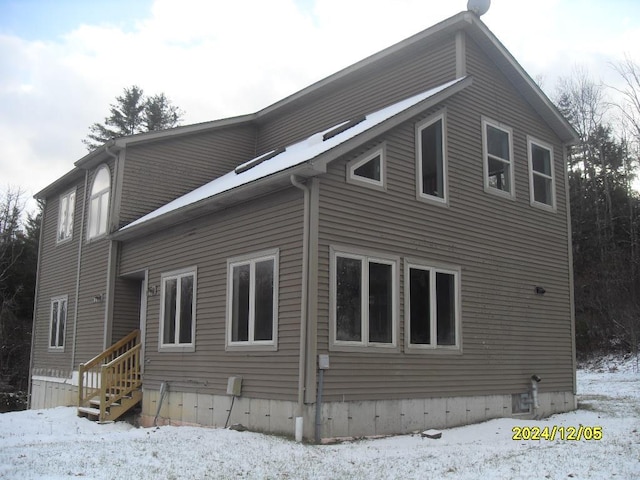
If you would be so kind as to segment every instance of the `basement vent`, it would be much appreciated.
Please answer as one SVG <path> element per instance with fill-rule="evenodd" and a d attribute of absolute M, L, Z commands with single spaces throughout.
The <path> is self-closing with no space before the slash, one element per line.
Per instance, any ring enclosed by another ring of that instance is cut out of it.
<path fill-rule="evenodd" d="M 284 152 L 285 151 L 284 147 L 276 150 L 273 150 L 253 159 L 238 166 L 234 170 L 236 174 L 240 174 L 247 171 L 264 162 Z"/>
<path fill-rule="evenodd" d="M 366 115 L 352 120 L 350 120 L 327 132 L 323 136 L 323 141 L 328 140 L 349 129 L 360 123 L 366 119 Z"/>
<path fill-rule="evenodd" d="M 522 414 L 531 413 L 531 409 L 532 401 L 530 393 L 522 393 L 520 394 L 512 394 L 512 414 Z"/>

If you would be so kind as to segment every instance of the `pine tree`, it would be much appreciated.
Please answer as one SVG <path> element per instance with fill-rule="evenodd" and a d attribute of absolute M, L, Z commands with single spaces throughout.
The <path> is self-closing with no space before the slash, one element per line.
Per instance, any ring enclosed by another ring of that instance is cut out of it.
<path fill-rule="evenodd" d="M 95 123 L 89 127 L 89 135 L 82 141 L 90 151 L 96 149 L 110 139 L 140 133 L 171 128 L 179 125 L 183 115 L 182 110 L 172 104 L 164 93 L 148 97 L 144 97 L 144 91 L 139 87 L 135 85 L 129 88 L 125 88 L 123 95 L 116 97 L 116 102 L 110 105 L 109 116 L 105 118 L 104 123 Z"/>

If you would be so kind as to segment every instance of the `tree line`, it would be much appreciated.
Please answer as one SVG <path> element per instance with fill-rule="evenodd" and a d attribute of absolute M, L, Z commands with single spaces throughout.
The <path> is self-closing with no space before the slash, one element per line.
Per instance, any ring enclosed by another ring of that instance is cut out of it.
<path fill-rule="evenodd" d="M 640 229 L 640 198 L 638 190 L 637 175 L 640 156 L 640 67 L 628 59 L 614 66 L 623 84 L 621 88 L 607 87 L 592 80 L 584 70 L 579 70 L 561 82 L 556 100 L 559 109 L 576 129 L 580 140 L 569 149 L 567 170 L 569 177 L 574 274 L 574 287 L 576 322 L 576 343 L 579 354 L 587 354 L 597 350 L 604 351 L 623 349 L 637 353 L 640 330 L 640 259 L 638 237 Z"/>
<path fill-rule="evenodd" d="M 8 189 L 4 192 L 0 192 L 0 412 L 25 407 L 28 384 L 32 324 L 40 226 L 40 214 L 27 216 L 26 220 L 22 221 L 23 209 L 23 195 L 20 190 Z"/>

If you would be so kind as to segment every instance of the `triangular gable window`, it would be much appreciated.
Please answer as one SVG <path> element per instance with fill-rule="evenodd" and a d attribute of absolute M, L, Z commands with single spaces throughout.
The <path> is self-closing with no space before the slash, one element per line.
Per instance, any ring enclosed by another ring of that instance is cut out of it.
<path fill-rule="evenodd" d="M 376 150 L 355 159 L 347 164 L 348 182 L 362 183 L 369 186 L 380 187 L 384 188 L 385 170 L 384 149 L 380 148 Z"/>

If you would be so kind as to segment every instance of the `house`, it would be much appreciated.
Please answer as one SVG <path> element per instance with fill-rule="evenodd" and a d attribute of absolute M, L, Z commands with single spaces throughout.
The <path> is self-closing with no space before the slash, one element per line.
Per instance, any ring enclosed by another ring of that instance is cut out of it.
<path fill-rule="evenodd" d="M 238 117 L 115 139 L 76 162 L 71 171 L 36 195 L 45 202 L 39 263 L 31 368 L 31 408 L 80 404 L 79 413 L 104 420 L 115 418 L 136 403 L 141 405 L 141 422 L 222 426 L 238 422 L 253 430 L 316 438 L 386 434 L 466 424 L 501 416 L 543 416 L 576 408 L 571 246 L 565 153 L 577 134 L 517 62 L 473 12 L 462 12 L 256 113 Z"/>

